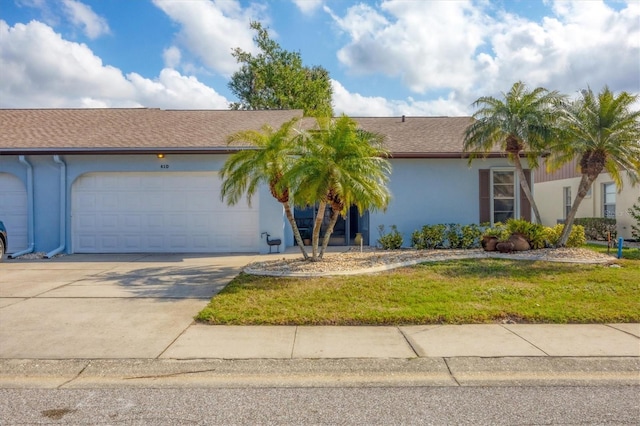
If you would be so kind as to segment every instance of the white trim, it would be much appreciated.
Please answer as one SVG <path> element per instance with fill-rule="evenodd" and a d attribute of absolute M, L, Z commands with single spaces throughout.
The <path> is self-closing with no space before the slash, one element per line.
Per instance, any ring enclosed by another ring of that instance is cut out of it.
<path fill-rule="evenodd" d="M 494 172 L 512 172 L 514 176 L 514 218 L 519 220 L 520 216 L 520 186 L 518 174 L 515 167 L 493 167 L 489 169 L 490 173 L 490 213 L 491 225 L 493 226 L 495 221 L 494 212 Z"/>

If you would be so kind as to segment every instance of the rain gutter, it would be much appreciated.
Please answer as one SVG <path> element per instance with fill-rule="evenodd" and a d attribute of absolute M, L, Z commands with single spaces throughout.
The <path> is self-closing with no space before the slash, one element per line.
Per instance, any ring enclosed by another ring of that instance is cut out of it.
<path fill-rule="evenodd" d="M 60 253 L 65 249 L 66 231 L 66 164 L 60 159 L 59 155 L 53 155 L 53 161 L 60 165 L 60 236 L 60 246 L 45 255 L 44 257 L 48 259 Z"/>

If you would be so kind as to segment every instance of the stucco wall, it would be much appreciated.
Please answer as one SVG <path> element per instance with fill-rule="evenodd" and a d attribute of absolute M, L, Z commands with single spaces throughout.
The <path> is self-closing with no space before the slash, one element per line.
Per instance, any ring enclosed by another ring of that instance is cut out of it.
<path fill-rule="evenodd" d="M 370 212 L 369 239 L 371 245 L 375 245 L 379 237 L 378 226 L 383 224 L 387 229 L 395 224 L 403 234 L 405 245 L 409 245 L 411 233 L 426 224 L 447 223 L 469 224 L 479 222 L 479 193 L 478 170 L 496 167 L 511 167 L 506 159 L 475 160 L 469 167 L 467 159 L 391 159 L 393 169 L 389 185 L 392 196 L 390 204 L 385 212 Z M 139 155 L 65 155 L 60 157 L 66 163 L 66 189 L 65 252 L 71 252 L 71 192 L 73 184 L 82 174 L 93 172 L 154 172 L 163 173 L 197 171 L 218 171 L 228 155 L 187 155 L 167 154 L 164 159 L 158 159 L 154 154 Z M 60 246 L 60 166 L 54 162 L 51 155 L 25 156 L 33 166 L 35 193 L 35 251 L 49 252 Z M 293 246 L 293 236 L 281 205 L 272 198 L 267 187 L 263 185 L 253 202 L 259 207 L 259 232 L 269 232 L 272 238 L 282 238 L 286 246 Z M 18 156 L 1 156 L 0 161 L 0 170 L 16 175 L 26 184 L 26 169 L 18 161 Z M 265 240 L 258 235 L 260 252 L 269 252 Z"/>
<path fill-rule="evenodd" d="M 159 159 L 154 155 L 66 155 L 59 158 L 66 163 L 66 210 L 64 252 L 68 253 L 72 251 L 71 240 L 71 192 L 73 184 L 82 174 L 93 172 L 153 172 L 164 173 L 196 171 L 218 171 L 228 156 L 224 155 L 166 155 L 164 159 Z M 49 252 L 60 246 L 60 166 L 54 162 L 52 155 L 33 155 L 24 157 L 33 167 L 34 195 L 34 212 L 35 252 Z M 253 205 L 259 206 L 259 228 L 261 232 L 269 232 L 273 238 L 284 238 L 284 216 L 282 206 L 272 198 L 267 187 L 262 187 L 252 200 Z M 15 175 L 26 184 L 27 174 L 25 166 L 20 163 L 17 156 L 1 156 L 0 161 L 0 171 Z M 268 252 L 268 247 L 262 239 L 259 244 L 260 252 Z M 256 239 L 260 240 L 260 235 L 256 235 Z"/>
<path fill-rule="evenodd" d="M 496 167 L 511 167 L 507 159 L 477 159 L 469 166 L 467 159 L 391 159 L 393 169 L 389 185 L 392 195 L 391 202 L 386 212 L 372 212 L 370 216 L 370 241 L 373 246 L 379 237 L 378 227 L 383 224 L 387 233 L 392 225 L 396 225 L 404 238 L 404 245 L 409 247 L 412 232 L 428 224 L 448 223 L 469 224 L 479 222 L 479 191 L 478 170 Z"/>
<path fill-rule="evenodd" d="M 535 199 L 541 214 L 542 223 L 548 226 L 556 225 L 558 219 L 563 219 L 563 187 L 571 187 L 572 203 L 577 194 L 580 178 L 571 178 L 535 184 Z M 625 238 L 631 238 L 631 226 L 634 222 L 628 211 L 637 201 L 640 196 L 640 184 L 633 187 L 625 175 L 622 191 L 616 194 L 616 216 L 618 236 Z M 613 182 L 609 173 L 602 173 L 592 185 L 591 194 L 583 200 L 575 216 L 579 218 L 588 217 L 603 217 L 603 184 Z"/>

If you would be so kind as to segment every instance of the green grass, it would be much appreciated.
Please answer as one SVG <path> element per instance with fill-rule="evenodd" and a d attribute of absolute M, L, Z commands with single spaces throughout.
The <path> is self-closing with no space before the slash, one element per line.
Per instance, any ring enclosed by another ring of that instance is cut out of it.
<path fill-rule="evenodd" d="M 453 323 L 489 323 L 508 319 L 529 323 L 577 323 L 640 322 L 640 261 L 623 259 L 617 262 L 621 268 L 597 265 L 586 265 L 492 259 L 427 263 L 375 275 L 311 278 L 282 278 L 239 275 L 198 314 L 197 320 L 212 324 L 336 325 L 383 325 Z"/>
<path fill-rule="evenodd" d="M 617 254 L 618 250 L 616 246 L 608 249 L 606 245 L 592 244 L 588 244 L 584 246 L 584 247 L 594 251 L 607 254 L 607 253 L 617 258 Z M 640 248 L 633 248 L 625 247 L 623 243 L 622 257 L 623 259 L 640 260 Z"/>

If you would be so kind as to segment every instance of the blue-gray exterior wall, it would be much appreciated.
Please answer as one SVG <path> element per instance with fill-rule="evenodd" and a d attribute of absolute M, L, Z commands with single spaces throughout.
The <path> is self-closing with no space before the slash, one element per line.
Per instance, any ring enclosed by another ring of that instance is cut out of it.
<path fill-rule="evenodd" d="M 71 241 L 71 190 L 74 182 L 84 174 L 94 172 L 160 172 L 164 173 L 179 172 L 206 171 L 218 172 L 228 156 L 223 154 L 167 154 L 162 160 L 151 154 L 140 155 L 61 155 L 60 159 L 66 164 L 66 182 L 65 253 L 73 252 Z M 53 161 L 53 155 L 28 155 L 24 157 L 33 167 L 34 195 L 34 211 L 35 243 L 34 252 L 50 252 L 61 245 L 60 236 L 60 179 L 61 167 Z M 261 187 L 258 193 L 254 195 L 253 202 L 259 206 L 259 228 L 261 232 L 269 232 L 272 238 L 285 238 L 283 207 L 272 198 L 267 187 Z M 18 155 L 2 155 L 0 159 L 0 171 L 16 175 L 27 187 L 27 174 L 26 167 L 20 163 Z M 267 242 L 260 242 L 260 252 L 268 252 Z M 160 168 L 162 164 L 169 168 Z M 259 234 L 255 239 L 262 239 Z"/>
<path fill-rule="evenodd" d="M 426 224 L 447 223 L 469 224 L 479 222 L 479 195 L 478 170 L 496 167 L 510 167 L 510 163 L 505 159 L 476 160 L 470 166 L 465 158 L 455 159 L 392 159 L 392 173 L 389 183 L 392 199 L 386 211 L 371 212 L 369 222 L 369 242 L 374 246 L 379 236 L 378 227 L 383 224 L 387 230 L 394 224 L 403 233 L 405 245 L 409 245 L 411 233 Z M 218 171 L 229 156 L 221 154 L 167 154 L 163 160 L 151 154 L 127 155 L 64 155 L 59 157 L 66 163 L 66 182 L 65 253 L 73 252 L 71 244 L 71 189 L 75 180 L 83 174 L 93 172 L 159 172 Z M 34 173 L 35 251 L 49 252 L 60 246 L 60 166 L 54 162 L 52 155 L 30 155 L 25 158 L 32 164 Z M 267 187 L 263 186 L 253 200 L 259 207 L 259 232 L 269 232 L 272 238 L 282 238 L 286 246 L 293 246 L 293 235 L 281 205 L 272 198 Z M 27 174 L 25 166 L 20 163 L 17 155 L 2 155 L 0 159 L 0 171 L 13 174 L 23 181 L 26 188 Z M 260 253 L 269 252 L 265 240 L 258 234 Z M 168 165 L 166 169 L 159 166 Z"/>
<path fill-rule="evenodd" d="M 451 159 L 433 158 L 431 159 L 391 159 L 392 171 L 389 183 L 392 198 L 387 211 L 370 212 L 370 245 L 375 245 L 380 235 L 378 229 L 379 225 L 384 225 L 385 231 L 389 231 L 391 225 L 396 225 L 403 236 L 405 246 L 409 246 L 412 232 L 421 229 L 423 225 L 445 223 L 470 224 L 479 222 L 479 169 L 486 169 L 494 167 L 513 167 L 505 158 L 474 160 L 470 166 L 467 159 Z"/>

